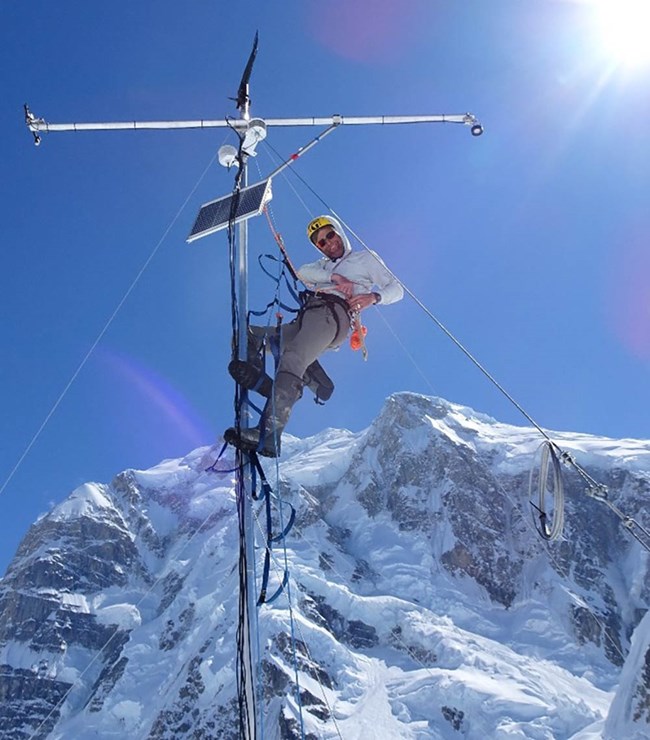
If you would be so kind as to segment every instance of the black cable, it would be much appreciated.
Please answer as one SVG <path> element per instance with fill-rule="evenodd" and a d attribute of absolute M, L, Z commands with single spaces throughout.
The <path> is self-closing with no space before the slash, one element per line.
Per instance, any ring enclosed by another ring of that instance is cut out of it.
<path fill-rule="evenodd" d="M 235 488 L 238 516 L 239 538 L 239 589 L 236 672 L 237 692 L 240 737 L 255 740 L 256 732 L 255 687 L 248 689 L 254 675 L 251 663 L 250 627 L 250 616 L 248 610 L 248 570 L 246 540 L 245 504 L 246 498 L 245 475 L 246 455 L 238 449 L 236 455 L 236 484 Z M 237 358 L 240 354 L 240 340 L 239 304 L 237 289 L 236 238 L 235 224 L 240 201 L 242 179 L 244 170 L 243 138 L 239 135 L 238 159 L 240 164 L 234 184 L 228 224 L 229 264 L 231 295 L 232 356 Z M 242 419 L 241 411 L 245 396 L 236 383 L 234 397 L 234 406 L 235 428 L 240 431 Z M 249 705 L 249 694 L 252 699 L 252 706 Z"/>

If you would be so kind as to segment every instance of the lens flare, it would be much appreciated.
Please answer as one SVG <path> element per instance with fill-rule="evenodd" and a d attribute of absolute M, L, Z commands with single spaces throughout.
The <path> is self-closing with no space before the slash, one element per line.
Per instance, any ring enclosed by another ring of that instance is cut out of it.
<path fill-rule="evenodd" d="M 169 443 L 182 444 L 193 448 L 211 443 L 213 435 L 208 425 L 192 407 L 188 400 L 166 380 L 152 370 L 129 356 L 105 348 L 98 352 L 98 357 L 111 371 L 113 375 L 127 385 L 130 394 L 134 394 L 137 400 L 134 407 L 133 402 L 129 403 L 129 412 L 134 421 L 133 426 L 153 440 L 159 441 L 163 435 Z"/>
<path fill-rule="evenodd" d="M 315 38 L 322 46 L 343 57 L 357 61 L 374 62 L 393 58 L 407 47 L 412 33 L 418 30 L 418 19 L 422 17 L 423 0 L 404 0 L 398 3 L 393 0 L 347 0 L 342 2 L 312 3 L 308 17 L 308 27 Z"/>
<path fill-rule="evenodd" d="M 626 349 L 639 359 L 650 362 L 650 282 L 650 230 L 648 238 L 638 237 L 617 253 L 615 267 L 610 274 L 614 282 L 608 286 L 610 306 L 609 314 L 613 330 Z"/>

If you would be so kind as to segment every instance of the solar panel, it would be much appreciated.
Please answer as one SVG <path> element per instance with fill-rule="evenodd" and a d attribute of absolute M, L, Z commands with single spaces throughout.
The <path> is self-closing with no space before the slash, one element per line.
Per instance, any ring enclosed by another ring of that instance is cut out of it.
<path fill-rule="evenodd" d="M 238 195 L 238 201 L 235 208 L 236 194 L 230 194 L 201 206 L 201 207 L 186 242 L 191 242 L 227 227 L 231 219 L 236 223 L 260 214 L 266 204 L 272 199 L 271 178 L 242 189 Z"/>

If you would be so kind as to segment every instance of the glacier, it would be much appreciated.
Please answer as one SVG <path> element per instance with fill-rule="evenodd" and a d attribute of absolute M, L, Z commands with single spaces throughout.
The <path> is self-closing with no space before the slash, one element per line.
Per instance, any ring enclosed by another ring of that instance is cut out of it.
<path fill-rule="evenodd" d="M 509 425 L 447 400 L 405 392 L 390 395 L 377 419 L 362 433 L 329 428 L 306 440 L 284 435 L 282 459 L 262 461 L 273 492 L 276 525 L 295 506 L 296 523 L 283 542 L 275 545 L 269 590 L 274 592 L 288 567 L 290 587 L 258 611 L 261 738 L 445 739 L 619 740 L 650 737 L 650 639 L 648 554 L 602 502 L 586 495 L 582 479 L 565 469 L 566 517 L 562 539 L 546 543 L 535 531 L 527 486 L 542 438 L 536 429 Z M 0 716 L 3 738 L 149 738 L 239 738 L 236 680 L 239 536 L 231 455 L 226 453 L 210 471 L 220 446 L 216 444 L 145 470 L 124 470 L 110 484 L 87 482 L 30 527 L 0 584 Z M 650 487 L 650 441 L 609 439 L 580 433 L 554 432 L 551 437 L 609 490 L 610 501 L 647 528 Z M 264 513 L 256 509 L 258 567 L 263 555 Z"/>

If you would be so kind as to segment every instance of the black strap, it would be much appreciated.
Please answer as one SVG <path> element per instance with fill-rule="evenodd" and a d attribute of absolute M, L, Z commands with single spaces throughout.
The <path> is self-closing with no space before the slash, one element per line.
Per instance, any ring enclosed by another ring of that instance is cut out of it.
<path fill-rule="evenodd" d="M 301 308 L 306 308 L 309 301 L 315 298 L 321 300 L 327 304 L 334 303 L 338 304 L 345 309 L 346 313 L 349 313 L 349 305 L 345 299 L 333 293 L 319 293 L 309 290 L 304 290 L 300 292 L 299 297 Z"/>
<path fill-rule="evenodd" d="M 249 309 L 248 314 L 250 316 L 262 316 L 267 314 L 269 310 L 275 306 L 278 306 L 286 311 L 296 314 L 299 313 L 299 309 L 294 308 L 287 305 L 279 301 L 273 300 L 267 304 L 265 308 L 259 311 L 256 311 Z"/>
<path fill-rule="evenodd" d="M 300 295 L 302 304 L 297 317 L 300 327 L 302 327 L 302 319 L 306 311 L 310 310 L 317 309 L 324 305 L 330 312 L 336 324 L 337 329 L 336 336 L 341 332 L 341 326 L 338 314 L 335 307 L 338 304 L 344 308 L 349 318 L 349 308 L 347 303 L 344 299 L 332 294 L 317 294 L 311 291 L 302 291 Z"/>

